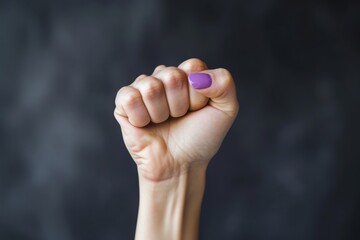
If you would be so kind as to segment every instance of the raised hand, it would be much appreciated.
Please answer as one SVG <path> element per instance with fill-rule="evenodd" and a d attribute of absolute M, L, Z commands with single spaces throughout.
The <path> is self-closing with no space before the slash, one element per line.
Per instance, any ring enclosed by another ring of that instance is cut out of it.
<path fill-rule="evenodd" d="M 151 76 L 141 75 L 130 85 L 120 89 L 116 98 L 116 108 L 114 114 L 120 124 L 125 144 L 138 168 L 140 195 L 139 208 L 135 239 L 140 240 L 193 240 L 198 238 L 199 222 L 202 199 L 205 187 L 205 178 L 207 166 L 210 160 L 218 150 L 227 132 L 231 126 L 237 114 L 239 107 L 236 95 L 236 89 L 231 75 L 226 69 L 207 69 L 206 64 L 199 59 L 190 59 L 175 67 L 158 66 L 154 71 Z"/>
<path fill-rule="evenodd" d="M 158 66 L 150 76 L 141 75 L 130 85 L 120 89 L 116 98 L 115 116 L 120 124 L 126 146 L 138 167 L 139 173 L 142 177 L 151 181 L 160 181 L 178 176 L 194 167 L 206 167 L 209 161 L 220 147 L 222 141 L 234 120 L 239 109 L 234 82 L 230 73 L 223 68 L 210 70 L 206 68 L 206 64 L 198 59 L 190 59 L 175 67 Z"/>

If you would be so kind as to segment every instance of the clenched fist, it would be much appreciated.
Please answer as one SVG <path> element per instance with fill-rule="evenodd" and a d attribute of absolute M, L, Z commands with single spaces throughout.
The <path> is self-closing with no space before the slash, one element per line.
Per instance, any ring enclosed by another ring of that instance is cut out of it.
<path fill-rule="evenodd" d="M 193 166 L 206 166 L 218 149 L 223 139 L 234 120 L 239 109 L 234 82 L 230 73 L 224 69 L 207 69 L 206 64 L 199 59 L 190 59 L 175 67 L 158 66 L 151 75 L 140 75 L 131 85 L 121 88 L 117 94 L 116 101 L 115 117 L 120 124 L 125 144 L 132 157 L 136 163 L 141 176 L 151 181 L 162 181 L 179 175 Z"/>
<path fill-rule="evenodd" d="M 231 126 L 238 112 L 239 107 L 236 95 L 236 89 L 231 75 L 226 69 L 207 69 L 206 64 L 199 59 L 190 59 L 175 67 L 158 66 L 150 76 L 140 75 L 131 85 L 121 88 L 117 94 L 116 101 L 115 117 L 120 124 L 125 144 L 138 168 L 140 195 L 139 208 L 135 239 L 143 240 L 178 240 L 182 239 L 191 240 L 198 239 L 198 234 L 201 204 L 205 186 L 205 178 L 207 165 L 220 146 L 227 132 Z"/>

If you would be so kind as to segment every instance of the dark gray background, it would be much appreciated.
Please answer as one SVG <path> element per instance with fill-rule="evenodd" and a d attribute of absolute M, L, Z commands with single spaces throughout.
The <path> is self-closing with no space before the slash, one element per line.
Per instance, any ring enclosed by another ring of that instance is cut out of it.
<path fill-rule="evenodd" d="M 120 87 L 130 83 L 140 73 L 150 73 L 158 64 L 175 65 L 190 57 L 205 59 L 210 68 L 225 67 L 232 72 L 236 80 L 241 106 L 241 111 L 223 146 L 210 165 L 201 221 L 201 239 L 360 239 L 359 221 L 360 209 L 359 145 L 360 35 L 360 1 L 282 1 L 278 0 L 210 1 L 162 1 L 158 0 L 106 1 L 95 0 L 31 1 L 1 0 L 0 5 L 0 240 L 25 239 L 50 240 L 133 239 L 138 201 L 136 169 L 123 144 L 119 128 L 113 117 L 114 97 Z"/>

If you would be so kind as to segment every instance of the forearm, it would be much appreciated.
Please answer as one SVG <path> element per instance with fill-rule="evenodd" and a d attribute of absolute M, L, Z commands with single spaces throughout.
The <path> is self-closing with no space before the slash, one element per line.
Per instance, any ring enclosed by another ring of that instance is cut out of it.
<path fill-rule="evenodd" d="M 135 240 L 159 240 L 166 239 L 179 240 L 183 239 L 192 240 L 198 239 L 199 220 L 200 216 L 201 205 L 205 187 L 205 177 L 206 167 L 192 168 L 179 176 L 159 182 L 152 182 L 145 179 L 139 175 L 140 195 L 140 199 L 137 226 Z"/>

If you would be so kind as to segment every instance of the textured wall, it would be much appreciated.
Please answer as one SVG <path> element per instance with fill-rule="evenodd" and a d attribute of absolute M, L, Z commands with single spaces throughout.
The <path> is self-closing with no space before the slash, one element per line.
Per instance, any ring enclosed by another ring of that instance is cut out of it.
<path fill-rule="evenodd" d="M 138 74 L 151 72 L 157 64 L 176 65 L 190 57 L 204 58 L 210 67 L 225 67 L 231 70 L 236 79 L 241 105 L 241 111 L 223 146 L 210 165 L 202 215 L 201 239 L 317 239 L 359 239 L 360 191 L 358 127 L 359 123 L 360 57 L 360 1 L 283 1 L 277 0 L 213 1 L 168 1 L 154 0 L 102 1 L 98 0 L 28 1 L 1 0 L 0 5 L 0 239 L 72 240 L 131 239 L 134 233 L 138 199 L 136 169 L 122 142 L 119 128 L 112 115 L 115 95 L 120 87 L 131 82 Z"/>

